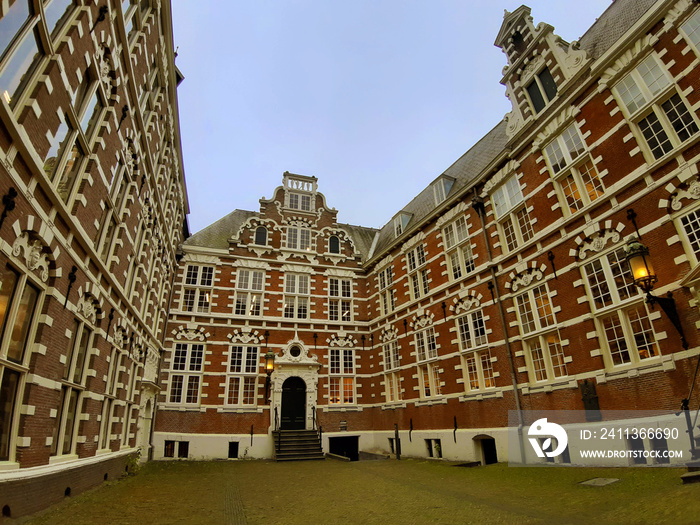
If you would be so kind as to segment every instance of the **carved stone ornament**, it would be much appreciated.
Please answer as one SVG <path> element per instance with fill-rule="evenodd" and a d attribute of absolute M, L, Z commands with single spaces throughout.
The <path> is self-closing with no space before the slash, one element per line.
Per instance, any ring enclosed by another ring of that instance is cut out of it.
<path fill-rule="evenodd" d="M 621 237 L 620 233 L 613 229 L 607 229 L 595 237 L 587 239 L 579 246 L 578 253 L 578 257 L 581 259 L 585 259 L 590 251 L 599 252 L 603 250 L 609 242 L 616 243 L 620 241 Z"/>
<path fill-rule="evenodd" d="M 510 289 L 515 292 L 522 287 L 526 287 L 533 283 L 536 280 L 541 280 L 544 276 L 541 270 L 537 269 L 529 269 L 524 272 L 519 274 L 511 281 L 510 285 Z"/>
<path fill-rule="evenodd" d="M 688 187 L 687 189 L 680 189 L 672 195 L 671 202 L 671 208 L 675 211 L 681 210 L 683 205 L 681 201 L 684 199 L 691 199 L 696 200 L 700 199 L 700 181 L 694 180 Z"/>
<path fill-rule="evenodd" d="M 398 329 L 388 326 L 380 333 L 380 341 L 384 343 L 398 338 L 399 333 Z"/>
<path fill-rule="evenodd" d="M 487 181 L 483 188 L 482 197 L 488 197 L 489 192 L 496 187 L 508 177 L 514 173 L 520 167 L 520 163 L 515 160 L 511 160 L 506 163 L 506 165 Z"/>
<path fill-rule="evenodd" d="M 184 339 L 190 341 L 197 340 L 202 341 L 206 341 L 206 338 L 211 334 L 205 333 L 205 329 L 201 327 L 197 329 L 193 328 L 185 328 L 184 326 L 180 326 L 175 330 L 172 331 L 172 335 L 173 335 L 175 339 Z"/>
<path fill-rule="evenodd" d="M 126 331 L 122 328 L 118 327 L 114 329 L 113 344 L 119 348 L 123 348 L 127 339 Z"/>
<path fill-rule="evenodd" d="M 341 330 L 336 334 L 332 334 L 330 338 L 325 341 L 329 344 L 329 346 L 353 348 L 357 343 L 357 339 L 356 341 L 352 336 Z"/>
<path fill-rule="evenodd" d="M 454 207 L 444 214 L 437 220 L 436 224 L 438 228 L 442 228 L 446 224 L 465 213 L 468 209 L 468 207 L 464 201 L 460 201 L 458 205 Z"/>
<path fill-rule="evenodd" d="M 88 321 L 94 325 L 97 319 L 97 309 L 99 306 L 99 302 L 90 295 L 84 295 L 79 298 L 76 309 L 79 314 L 83 315 Z"/>
<path fill-rule="evenodd" d="M 227 336 L 232 343 L 238 342 L 244 344 L 260 344 L 264 338 L 259 332 L 248 327 L 245 327 L 239 330 L 238 329 L 234 330 L 233 334 L 228 334 Z"/>
<path fill-rule="evenodd" d="M 419 311 L 419 315 L 413 317 L 413 319 L 410 325 L 414 330 L 418 330 L 424 328 L 433 324 L 434 314 L 430 313 L 420 313 Z"/>
<path fill-rule="evenodd" d="M 44 246 L 39 239 L 31 240 L 28 232 L 25 231 L 13 242 L 12 253 L 15 257 L 19 257 L 22 252 L 23 254 L 27 268 L 32 271 L 39 269 L 39 275 L 42 281 L 47 282 L 49 275 L 49 259 L 47 254 L 43 252 Z"/>
<path fill-rule="evenodd" d="M 467 297 L 463 299 L 454 298 L 454 305 L 450 307 L 450 310 L 454 312 L 454 314 L 459 314 L 463 312 L 467 312 L 480 306 L 480 302 L 478 298 L 474 297 Z"/>
<path fill-rule="evenodd" d="M 100 81 L 104 84 L 106 88 L 111 88 L 111 80 L 110 76 L 111 66 L 108 59 L 109 52 L 107 48 L 104 44 L 100 44 L 99 48 L 95 54 L 96 64 L 98 71 Z"/>
<path fill-rule="evenodd" d="M 540 55 L 539 55 L 532 59 L 534 60 L 529 61 L 522 71 L 520 80 L 522 84 L 525 84 L 529 78 L 539 71 L 539 70 L 544 64 L 544 58 Z"/>

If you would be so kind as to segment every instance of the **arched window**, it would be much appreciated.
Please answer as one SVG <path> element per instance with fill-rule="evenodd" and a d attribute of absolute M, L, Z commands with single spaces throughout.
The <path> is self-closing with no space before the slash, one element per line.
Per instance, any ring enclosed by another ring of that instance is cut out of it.
<path fill-rule="evenodd" d="M 255 244 L 264 246 L 267 245 L 267 230 L 265 227 L 261 226 L 256 229 L 255 236 Z"/>
<path fill-rule="evenodd" d="M 329 239 L 329 252 L 335 254 L 339 254 L 340 252 L 340 245 L 339 238 L 336 236 L 331 236 Z"/>

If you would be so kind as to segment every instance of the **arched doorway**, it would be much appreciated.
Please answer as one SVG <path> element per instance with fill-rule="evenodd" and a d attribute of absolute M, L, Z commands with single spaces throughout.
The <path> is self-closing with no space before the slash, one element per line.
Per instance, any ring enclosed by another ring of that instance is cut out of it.
<path fill-rule="evenodd" d="M 285 380 L 282 386 L 281 430 L 294 430 L 305 429 L 306 407 L 306 383 L 300 377 L 292 376 Z"/>
<path fill-rule="evenodd" d="M 495 440 L 493 437 L 481 434 L 472 438 L 477 445 L 477 454 L 480 458 L 483 465 L 493 464 L 498 462 L 497 450 Z"/>

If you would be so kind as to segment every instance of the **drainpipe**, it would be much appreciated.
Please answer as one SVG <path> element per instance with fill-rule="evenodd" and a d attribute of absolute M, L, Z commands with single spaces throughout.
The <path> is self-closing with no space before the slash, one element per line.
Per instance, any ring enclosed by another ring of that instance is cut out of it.
<path fill-rule="evenodd" d="M 524 423 L 515 367 L 505 318 L 505 314 L 497 283 L 496 274 L 491 248 L 486 229 L 484 201 L 477 195 L 475 189 L 475 194 L 472 200 L 472 208 L 476 211 L 479 216 L 488 256 L 488 261 L 491 278 L 490 289 L 498 306 L 498 310 L 504 336 L 505 343 L 512 384 L 513 383 L 516 408 L 518 419 L 518 440 L 522 462 L 526 464 L 523 436 L 523 431 Z"/>

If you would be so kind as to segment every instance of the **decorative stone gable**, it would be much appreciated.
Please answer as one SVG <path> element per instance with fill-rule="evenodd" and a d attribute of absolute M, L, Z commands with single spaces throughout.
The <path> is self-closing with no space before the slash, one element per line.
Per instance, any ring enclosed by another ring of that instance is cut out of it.
<path fill-rule="evenodd" d="M 505 117 L 508 138 L 515 136 L 539 111 L 531 101 L 529 91 L 546 91 L 541 83 L 543 72 L 547 73 L 548 83 L 556 85 L 549 93 L 543 96 L 546 105 L 553 100 L 557 93 L 566 89 L 566 85 L 581 72 L 588 61 L 588 55 L 580 49 L 577 41 L 569 43 L 553 33 L 554 28 L 550 25 L 542 22 L 535 27 L 529 6 L 524 5 L 512 12 L 505 11 L 503 23 L 494 44 L 506 54 L 508 64 L 503 69 L 503 77 L 501 81 L 506 87 L 506 97 L 510 100 L 513 108 Z"/>

